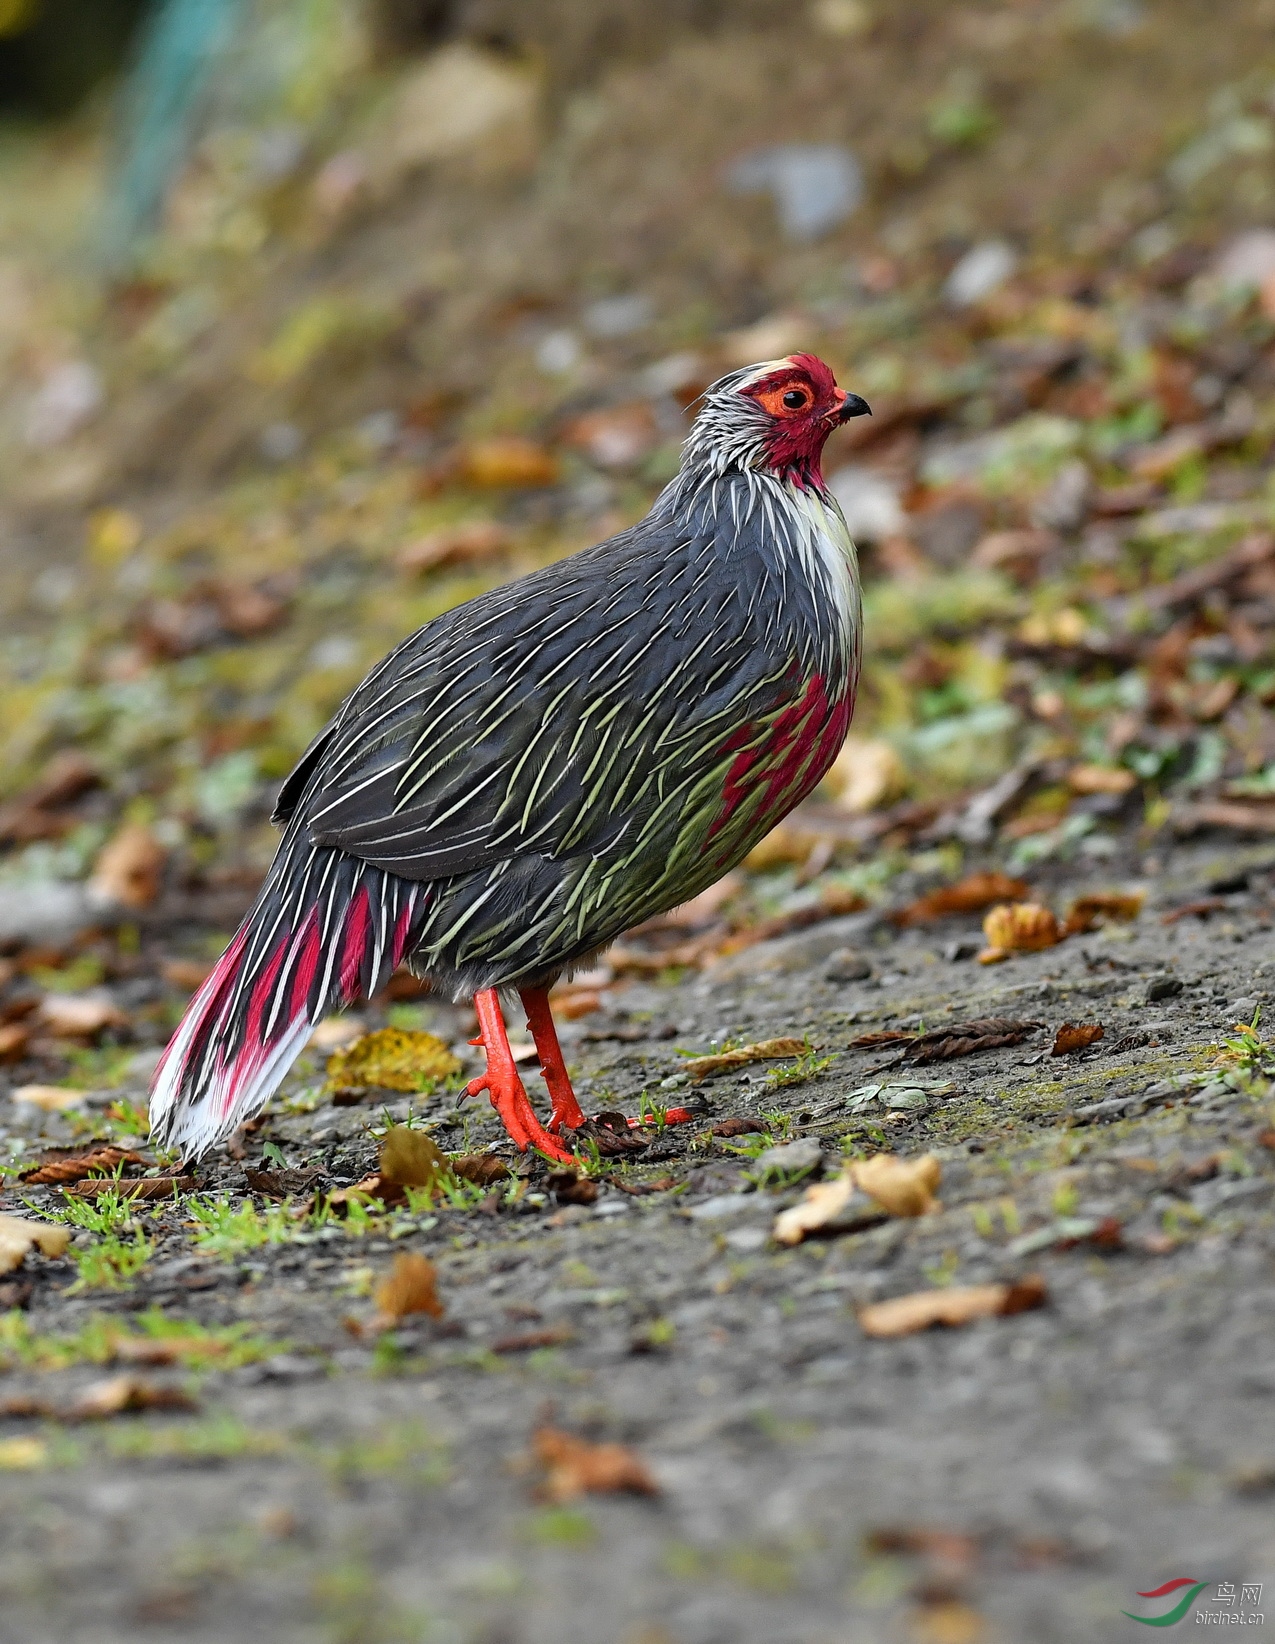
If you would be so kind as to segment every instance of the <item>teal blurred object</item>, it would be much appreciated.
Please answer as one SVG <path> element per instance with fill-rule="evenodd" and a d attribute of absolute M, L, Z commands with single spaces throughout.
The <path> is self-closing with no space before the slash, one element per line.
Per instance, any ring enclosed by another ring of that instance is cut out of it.
<path fill-rule="evenodd" d="M 107 267 L 116 272 L 126 268 L 159 218 L 167 188 L 182 163 L 196 125 L 204 93 L 223 50 L 231 40 L 245 0 L 163 0 L 144 31 L 136 61 L 121 95 L 117 159 L 106 201 L 101 243 Z"/>

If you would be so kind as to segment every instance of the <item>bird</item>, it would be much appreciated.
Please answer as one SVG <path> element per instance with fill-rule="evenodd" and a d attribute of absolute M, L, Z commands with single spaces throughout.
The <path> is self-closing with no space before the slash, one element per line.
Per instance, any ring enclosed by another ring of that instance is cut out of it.
<path fill-rule="evenodd" d="M 728 872 L 820 781 L 843 745 L 853 710 L 861 653 L 861 605 L 855 545 L 820 469 L 823 446 L 835 427 L 870 410 L 815 354 L 797 353 L 728 372 L 704 391 L 673 478 L 638 525 L 459 605 L 408 636 L 356 687 L 283 783 L 272 818 L 284 833 L 255 903 L 186 1011 L 156 1070 L 149 1104 L 153 1137 L 195 1159 L 247 1122 L 275 1092 L 321 1017 L 373 996 L 400 964 L 457 1001 L 472 999 L 487 1066 L 465 1093 L 488 1096 L 517 1147 L 568 1162 L 570 1135 L 585 1124 L 556 1036 L 548 989 L 589 964 L 625 931 L 692 898 Z M 533 1110 L 510 1049 L 501 1001 L 520 995 L 552 1105 L 547 1125 Z"/>

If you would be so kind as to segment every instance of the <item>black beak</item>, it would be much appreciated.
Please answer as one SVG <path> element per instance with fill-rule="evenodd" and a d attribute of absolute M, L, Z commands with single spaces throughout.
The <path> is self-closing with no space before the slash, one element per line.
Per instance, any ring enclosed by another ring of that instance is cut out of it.
<path fill-rule="evenodd" d="M 837 420 L 839 424 L 861 415 L 871 415 L 871 408 L 863 398 L 855 394 L 847 392 L 843 403 L 838 412 Z"/>

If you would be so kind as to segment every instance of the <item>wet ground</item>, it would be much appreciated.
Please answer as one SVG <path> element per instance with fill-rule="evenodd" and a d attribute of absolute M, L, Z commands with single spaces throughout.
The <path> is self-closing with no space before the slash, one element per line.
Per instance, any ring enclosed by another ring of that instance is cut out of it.
<path fill-rule="evenodd" d="M 563 1030 L 584 1105 L 637 1112 L 639 1094 L 704 1104 L 704 1119 L 655 1133 L 644 1155 L 594 1166 L 629 1187 L 676 1182 L 649 1194 L 604 1184 L 594 1205 L 555 1202 L 539 1168 L 515 1209 L 486 1201 L 324 1227 L 247 1249 L 196 1247 L 183 1206 L 138 1211 L 155 1253 L 124 1288 L 70 1293 L 71 1262 L 28 1258 L 30 1340 L 68 1336 L 102 1313 L 252 1328 L 254 1361 L 229 1370 L 146 1370 L 147 1385 L 185 1388 L 197 1407 L 77 1423 L 11 1417 L 1 1429 L 3 1644 L 113 1644 L 117 1640 L 506 1644 L 1066 1644 L 1131 1636 L 1123 1611 L 1163 1612 L 1135 1595 L 1178 1577 L 1240 1588 L 1275 1569 L 1272 1315 L 1275 1311 L 1273 1103 L 1204 1074 L 1235 1019 L 1275 999 L 1272 852 L 1192 843 L 1123 865 L 1150 887 L 1142 917 L 991 967 L 973 961 L 976 918 L 897 933 L 872 912 L 817 926 L 670 982 L 630 982 Z M 941 1211 L 783 1249 L 769 1238 L 776 1209 L 800 1197 L 800 1183 L 753 1188 L 752 1136 L 712 1138 L 713 1122 L 764 1115 L 776 1140 L 817 1139 L 829 1174 L 842 1151 L 933 1152 L 942 1163 Z M 313 1107 L 304 1069 L 240 1160 L 216 1158 L 199 1187 L 242 1194 L 244 1165 L 320 1166 L 337 1186 L 376 1167 L 376 1129 L 413 1111 L 451 1152 L 497 1143 L 493 1121 L 450 1096 Z M 1048 1288 L 1044 1308 L 888 1341 L 866 1336 L 855 1310 L 874 1299 L 1037 1273 Z M 633 1447 L 655 1474 L 659 1495 L 540 1500 L 528 1441 L 542 1424 Z M 846 1047 L 866 1034 L 992 1016 L 1038 1023 L 1019 1044 L 900 1072 L 896 1046 Z M 678 1051 L 802 1034 L 828 1062 L 802 1083 L 774 1083 L 772 1063 L 689 1084 Z M 435 1260 L 446 1313 L 370 1336 L 368 1291 L 405 1248 Z M 0 1385 L 62 1406 L 111 1371 L 90 1363 L 36 1369 L 33 1348 Z M 1119 863 L 1051 868 L 1050 900 L 1123 881 Z M 1051 1057 L 1054 1031 L 1064 1022 L 1101 1022 L 1104 1039 L 1075 1056 Z M 12 1124 L 27 1151 L 66 1132 L 63 1117 Z M 462 1042 L 463 1014 L 425 1003 L 420 1020 Z M 1163 925 L 1162 914 L 1208 895 L 1214 910 Z"/>

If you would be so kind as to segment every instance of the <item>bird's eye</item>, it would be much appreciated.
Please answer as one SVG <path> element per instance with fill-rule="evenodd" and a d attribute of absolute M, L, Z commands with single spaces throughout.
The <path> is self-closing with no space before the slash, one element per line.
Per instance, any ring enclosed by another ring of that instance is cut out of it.
<path fill-rule="evenodd" d="M 808 403 L 808 394 L 803 390 L 794 389 L 786 392 L 782 397 L 782 402 L 785 407 L 791 410 L 798 410 L 804 408 Z"/>

